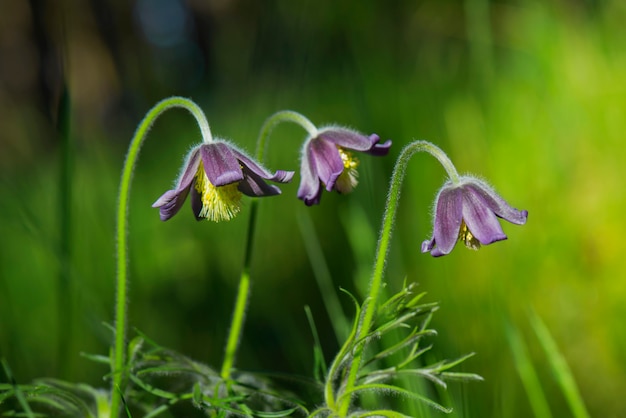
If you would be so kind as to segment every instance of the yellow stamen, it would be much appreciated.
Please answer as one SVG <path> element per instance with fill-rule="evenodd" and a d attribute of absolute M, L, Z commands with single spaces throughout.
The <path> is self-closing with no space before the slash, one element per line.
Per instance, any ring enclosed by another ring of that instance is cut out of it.
<path fill-rule="evenodd" d="M 240 211 L 242 194 L 237 187 L 238 183 L 232 183 L 224 186 L 216 187 L 209 180 L 205 172 L 202 161 L 200 162 L 195 179 L 195 187 L 200 195 L 202 203 L 202 208 L 198 216 L 215 222 L 228 221 L 237 215 Z"/>
<path fill-rule="evenodd" d="M 359 164 L 359 160 L 350 152 L 343 148 L 338 146 L 338 150 L 343 162 L 344 169 L 336 181 L 334 188 L 341 193 L 350 193 L 358 183 L 358 173 L 357 168 Z"/>
<path fill-rule="evenodd" d="M 475 238 L 468 228 L 464 220 L 463 219 L 460 229 L 458 237 L 459 240 L 464 242 L 465 246 L 470 249 L 475 250 L 480 249 L 481 245 L 479 240 Z"/>

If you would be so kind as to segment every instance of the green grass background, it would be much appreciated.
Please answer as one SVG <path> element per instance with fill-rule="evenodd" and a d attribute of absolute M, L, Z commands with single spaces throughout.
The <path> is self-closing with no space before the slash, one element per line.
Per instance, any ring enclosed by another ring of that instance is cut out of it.
<path fill-rule="evenodd" d="M 432 199 L 445 179 L 443 170 L 427 155 L 416 156 L 407 172 L 386 275 L 390 288 L 396 290 L 405 278 L 418 282 L 430 300 L 442 304 L 432 324 L 439 331 L 432 357 L 449 358 L 476 352 L 461 368 L 484 376 L 485 382 L 449 385 L 457 417 L 525 417 L 534 414 L 513 353 L 522 347 L 520 339 L 507 339 L 507 329 L 521 337 L 553 417 L 572 415 L 532 324 L 534 311 L 545 323 L 571 370 L 590 416 L 626 417 L 626 326 L 626 263 L 624 259 L 624 134 L 626 130 L 626 4 L 621 1 L 392 1 L 297 2 L 197 1 L 187 3 L 189 49 L 151 45 L 137 23 L 138 9 L 124 2 L 56 4 L 12 1 L 13 13 L 0 18 L 0 68 L 0 354 L 10 364 L 19 383 L 47 375 L 101 386 L 106 369 L 80 356 L 81 352 L 106 354 L 111 337 L 103 322 L 113 322 L 115 263 L 114 221 L 117 189 L 125 151 L 135 127 L 153 103 L 169 95 L 189 96 L 205 109 L 215 137 L 226 137 L 253 153 L 257 134 L 264 119 L 276 110 L 291 109 L 303 113 L 316 124 L 339 123 L 395 141 L 388 158 L 361 156 L 360 184 L 352 195 L 323 194 L 321 206 L 307 208 L 295 198 L 299 177 L 284 187 L 282 196 L 261 201 L 252 271 L 253 288 L 238 364 L 242 369 L 312 373 L 312 338 L 302 306 L 310 304 L 328 357 L 338 348 L 316 284 L 298 220 L 310 216 L 336 287 L 363 292 L 369 276 L 389 178 L 400 148 L 413 139 L 428 139 L 445 150 L 459 169 L 486 178 L 513 206 L 530 211 L 527 226 L 503 225 L 509 240 L 472 252 L 459 245 L 451 255 L 437 259 L 420 253 L 420 243 L 430 235 Z M 170 111 L 155 124 L 142 151 L 133 186 L 130 211 L 130 324 L 160 343 L 217 367 L 220 363 L 242 261 L 247 222 L 246 207 L 234 221 L 221 224 L 195 221 L 187 205 L 174 219 L 162 224 L 151 205 L 173 182 L 186 151 L 201 138 L 192 118 L 183 111 Z M 298 170 L 299 149 L 305 134 L 295 126 L 284 125 L 272 135 L 266 163 L 270 168 Z M 57 135 L 57 115 L 69 117 L 69 136 Z M 68 111 L 58 104 L 64 82 L 68 93 Z"/>

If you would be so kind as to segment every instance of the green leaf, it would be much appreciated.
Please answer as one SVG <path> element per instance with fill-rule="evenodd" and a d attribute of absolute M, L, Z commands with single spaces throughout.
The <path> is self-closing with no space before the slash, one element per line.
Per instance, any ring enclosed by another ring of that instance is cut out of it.
<path fill-rule="evenodd" d="M 451 408 L 447 408 L 432 400 L 426 397 L 394 385 L 382 384 L 368 384 L 366 385 L 362 385 L 356 386 L 350 390 L 345 392 L 340 398 L 339 401 L 345 397 L 349 397 L 353 395 L 357 395 L 363 392 L 368 392 L 372 391 L 389 396 L 390 395 L 401 396 L 420 401 L 437 410 L 447 413 L 453 412 Z"/>

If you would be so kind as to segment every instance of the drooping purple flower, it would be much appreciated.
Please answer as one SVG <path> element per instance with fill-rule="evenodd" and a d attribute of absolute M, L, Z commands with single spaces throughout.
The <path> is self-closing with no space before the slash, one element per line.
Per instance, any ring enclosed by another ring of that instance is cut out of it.
<path fill-rule="evenodd" d="M 166 191 L 152 206 L 160 209 L 160 219 L 165 221 L 171 218 L 179 211 L 190 192 L 192 210 L 198 220 L 205 218 L 214 221 L 230 220 L 240 211 L 242 194 L 254 197 L 258 197 L 276 195 L 282 193 L 277 186 L 267 184 L 265 180 L 283 183 L 289 182 L 293 176 L 293 172 L 279 170 L 272 174 L 244 153 L 231 144 L 221 140 L 216 140 L 211 142 L 205 142 L 193 148 L 188 155 L 174 189 Z"/>
<path fill-rule="evenodd" d="M 374 134 L 367 136 L 355 131 L 346 128 L 331 126 L 319 130 L 317 135 L 306 140 L 303 146 L 301 160 L 301 180 L 297 195 L 308 206 L 319 204 L 323 186 L 328 191 L 335 190 L 340 193 L 349 193 L 358 183 L 358 175 L 357 168 L 360 161 L 353 155 L 352 151 L 358 151 L 377 156 L 383 156 L 387 154 L 391 145 L 391 139 L 381 144 L 379 135 Z"/>
<path fill-rule="evenodd" d="M 422 252 L 430 252 L 432 256 L 437 257 L 450 253 L 458 240 L 463 241 L 468 248 L 477 249 L 482 245 L 487 245 L 507 238 L 498 222 L 497 216 L 514 224 L 522 225 L 526 223 L 528 213 L 525 209 L 521 211 L 512 207 L 505 201 L 486 183 L 473 177 L 463 175 L 456 184 L 449 180 L 442 188 L 437 195 L 435 206 L 433 235 L 431 239 L 422 243 Z"/>

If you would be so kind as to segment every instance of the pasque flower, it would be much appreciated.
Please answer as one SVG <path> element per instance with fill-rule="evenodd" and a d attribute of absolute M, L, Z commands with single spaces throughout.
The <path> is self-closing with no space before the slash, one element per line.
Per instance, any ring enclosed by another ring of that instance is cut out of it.
<path fill-rule="evenodd" d="M 244 153 L 229 143 L 222 140 L 217 140 L 203 143 L 195 147 L 189 152 L 175 188 L 167 191 L 153 204 L 154 208 L 159 208 L 161 220 L 166 221 L 175 215 L 182 206 L 189 193 L 191 193 L 191 204 L 193 212 L 198 220 L 205 218 L 217 222 L 231 219 L 240 211 L 242 194 L 255 197 L 276 195 L 282 193 L 277 186 L 267 184 L 265 180 L 283 183 L 289 182 L 293 176 L 293 172 L 279 170 L 272 174 Z"/>
<path fill-rule="evenodd" d="M 358 183 L 358 175 L 357 168 L 360 161 L 353 155 L 353 151 L 363 152 L 377 156 L 383 156 L 387 154 L 391 145 L 391 140 L 381 143 L 378 135 L 374 134 L 367 136 L 355 131 L 343 127 L 330 126 L 317 131 L 317 135 L 309 137 L 305 142 L 302 149 L 301 164 L 301 180 L 297 195 L 307 206 L 319 204 L 323 186 L 328 191 L 335 190 L 340 193 L 349 193 Z"/>
<path fill-rule="evenodd" d="M 507 238 L 496 217 L 502 218 L 512 223 L 520 225 L 525 224 L 528 214 L 526 210 L 521 211 L 512 207 L 505 201 L 486 183 L 471 176 L 460 176 L 457 182 L 449 181 L 442 187 L 437 196 L 435 206 L 433 235 L 431 239 L 422 242 L 422 252 L 429 252 L 436 257 L 450 253 L 458 240 L 463 241 L 468 248 L 477 249 L 482 245 L 490 244 Z"/>

